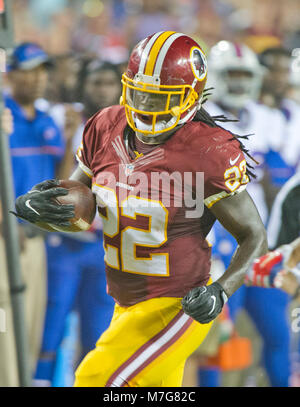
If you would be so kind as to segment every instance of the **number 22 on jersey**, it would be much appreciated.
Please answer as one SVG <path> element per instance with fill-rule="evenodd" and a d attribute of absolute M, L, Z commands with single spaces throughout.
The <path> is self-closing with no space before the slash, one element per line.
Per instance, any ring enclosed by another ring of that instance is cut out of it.
<path fill-rule="evenodd" d="M 96 194 L 97 203 L 100 208 L 105 208 L 106 215 L 100 213 L 103 223 L 103 234 L 109 237 L 113 238 L 120 234 L 120 244 L 116 247 L 105 242 L 104 244 L 105 254 L 105 262 L 110 267 L 126 272 L 151 276 L 169 276 L 169 253 L 151 253 L 151 248 L 160 248 L 167 240 L 168 211 L 161 202 L 130 195 L 120 202 L 115 191 L 108 187 L 95 184 L 92 191 Z M 131 226 L 127 226 L 121 230 L 121 217 L 125 217 L 136 220 L 137 215 L 148 217 L 149 221 L 149 228 L 147 229 Z M 148 257 L 137 257 L 136 252 L 137 247 L 150 248 Z"/>

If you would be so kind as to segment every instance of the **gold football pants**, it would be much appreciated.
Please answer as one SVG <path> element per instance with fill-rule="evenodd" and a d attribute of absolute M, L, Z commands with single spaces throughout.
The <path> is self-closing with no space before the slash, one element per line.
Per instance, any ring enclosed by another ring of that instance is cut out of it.
<path fill-rule="evenodd" d="M 110 326 L 102 335 L 98 341 L 95 349 L 88 353 L 79 366 L 75 374 L 76 378 L 74 386 L 81 387 L 86 386 L 91 387 L 95 386 L 100 387 L 176 387 L 181 386 L 185 362 L 190 355 L 197 349 L 206 336 L 212 324 L 201 324 L 195 321 L 184 313 L 181 306 L 181 298 L 153 298 L 129 307 L 122 307 L 116 305 L 113 317 Z"/>

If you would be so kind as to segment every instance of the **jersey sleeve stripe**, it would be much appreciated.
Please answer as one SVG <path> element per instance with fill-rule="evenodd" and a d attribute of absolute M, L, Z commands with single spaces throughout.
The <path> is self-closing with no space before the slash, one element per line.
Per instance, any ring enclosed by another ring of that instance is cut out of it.
<path fill-rule="evenodd" d="M 204 204 L 209 208 L 211 207 L 217 202 L 222 199 L 226 197 L 232 196 L 236 194 L 241 192 L 246 189 L 246 185 L 241 185 L 238 189 L 233 192 L 227 193 L 229 192 L 223 191 L 222 192 L 209 196 L 211 197 L 207 197 L 204 201 Z"/>
<path fill-rule="evenodd" d="M 76 157 L 76 158 L 78 162 L 79 166 L 84 173 L 89 177 L 92 178 L 93 176 L 93 172 L 85 165 L 83 163 L 78 156 L 77 154 Z"/>

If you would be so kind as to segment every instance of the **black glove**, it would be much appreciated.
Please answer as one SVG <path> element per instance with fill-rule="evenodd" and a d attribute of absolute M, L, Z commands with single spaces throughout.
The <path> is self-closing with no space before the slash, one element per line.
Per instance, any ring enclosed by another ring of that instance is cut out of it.
<path fill-rule="evenodd" d="M 228 298 L 222 287 L 219 283 L 215 282 L 210 285 L 198 287 L 191 289 L 185 297 L 181 301 L 183 309 L 186 314 L 190 316 L 197 321 L 203 324 L 208 323 L 216 318 L 221 311 Z"/>
<path fill-rule="evenodd" d="M 50 223 L 59 226 L 70 226 L 70 222 L 67 220 L 74 217 L 74 205 L 61 205 L 56 203 L 51 198 L 68 194 L 68 190 L 64 188 L 59 187 L 59 180 L 48 180 L 34 186 L 31 191 L 18 197 L 15 202 L 16 212 L 9 211 L 16 216 L 32 223 Z"/>
<path fill-rule="evenodd" d="M 38 191 L 44 191 L 55 187 L 59 187 L 60 183 L 61 182 L 57 179 L 48 179 L 50 180 L 46 180 L 32 187 L 31 191 L 37 190 Z"/>

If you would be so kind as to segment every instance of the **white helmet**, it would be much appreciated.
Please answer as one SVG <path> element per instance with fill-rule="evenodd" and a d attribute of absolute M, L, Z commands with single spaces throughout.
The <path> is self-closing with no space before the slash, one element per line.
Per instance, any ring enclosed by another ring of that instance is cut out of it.
<path fill-rule="evenodd" d="M 243 107 L 248 100 L 257 100 L 262 83 L 263 75 L 265 70 L 259 62 L 258 57 L 250 48 L 243 44 L 238 44 L 225 41 L 221 41 L 211 48 L 208 59 L 208 68 L 210 75 L 208 79 L 208 86 L 213 86 L 212 99 L 220 102 L 230 108 L 235 108 L 239 109 Z M 249 73 L 248 77 L 235 77 L 230 73 L 236 71 Z"/>

